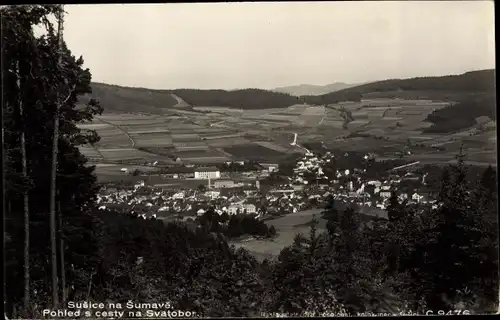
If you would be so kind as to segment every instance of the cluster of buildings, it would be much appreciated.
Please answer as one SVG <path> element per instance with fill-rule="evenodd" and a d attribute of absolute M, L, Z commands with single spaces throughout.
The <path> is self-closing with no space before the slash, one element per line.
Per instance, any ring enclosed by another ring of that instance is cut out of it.
<path fill-rule="evenodd" d="M 430 204 L 437 207 L 433 194 L 426 186 L 426 174 L 418 175 L 412 172 L 411 166 L 419 164 L 416 162 L 395 168 L 387 173 L 384 180 L 368 180 L 365 176 L 366 168 L 351 167 L 340 170 L 336 169 L 333 177 L 327 177 L 325 173 L 326 167 L 336 158 L 330 151 L 321 157 L 308 152 L 305 156 L 298 160 L 293 171 L 293 176 L 289 178 L 291 185 L 290 190 L 298 191 L 313 183 L 326 193 L 322 196 L 331 195 L 337 199 L 360 206 L 374 207 L 382 210 L 386 209 L 393 191 L 397 196 L 400 203 L 405 202 L 409 204 Z M 374 159 L 372 154 L 364 155 L 364 160 Z M 309 196 L 321 199 L 320 193 Z"/>
<path fill-rule="evenodd" d="M 206 181 L 206 187 L 201 189 L 164 189 L 145 185 L 144 180 L 129 189 L 104 188 L 98 196 L 98 202 L 102 210 L 113 208 L 136 212 L 144 217 L 153 217 L 165 219 L 180 219 L 185 221 L 202 215 L 210 208 L 214 208 L 216 213 L 232 215 L 237 214 L 252 214 L 258 219 L 266 216 L 292 213 L 321 205 L 330 196 L 345 203 L 355 204 L 361 209 L 382 217 L 393 191 L 400 202 L 428 204 L 438 206 L 432 197 L 432 193 L 426 190 L 426 175 L 421 176 L 413 173 L 406 167 L 388 172 L 383 180 L 369 180 L 365 178 L 366 169 L 353 167 L 334 171 L 334 176 L 325 174 L 326 167 L 330 168 L 336 156 L 329 152 L 320 157 L 309 152 L 296 161 L 292 176 L 288 177 L 288 183 L 272 186 L 264 192 L 261 190 L 260 179 L 279 169 L 278 164 L 261 165 L 260 171 L 237 172 L 247 179 L 237 181 L 214 167 L 205 168 L 181 167 L 167 168 L 162 174 L 172 179 L 190 179 Z"/>

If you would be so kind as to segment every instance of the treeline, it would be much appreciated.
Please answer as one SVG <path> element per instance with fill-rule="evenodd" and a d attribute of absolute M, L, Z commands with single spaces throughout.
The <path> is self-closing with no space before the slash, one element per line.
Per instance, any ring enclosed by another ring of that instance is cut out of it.
<path fill-rule="evenodd" d="M 77 145 L 96 142 L 99 138 L 95 131 L 78 129 L 77 124 L 91 119 L 103 110 L 96 101 L 91 99 L 86 105 L 77 107 L 78 97 L 90 92 L 91 75 L 88 69 L 83 69 L 83 59 L 73 56 L 62 40 L 62 29 L 52 24 L 54 15 L 62 27 L 63 21 L 60 5 L 27 5 L 1 7 L 2 51 L 2 87 L 3 97 L 1 126 L 4 133 L 2 144 L 2 168 L 5 187 L 1 192 L 4 205 L 5 243 L 4 252 L 6 262 L 4 284 L 6 295 L 4 308 L 10 317 L 14 314 L 19 317 L 34 318 L 33 310 L 43 306 L 59 308 L 59 301 L 64 301 L 73 290 L 84 292 L 88 282 L 88 274 L 97 266 L 93 257 L 98 253 L 92 241 L 98 222 L 93 210 L 98 189 L 92 167 L 87 167 L 85 158 L 78 150 Z M 36 24 L 46 29 L 44 35 L 37 37 L 34 31 Z M 72 279 L 67 278 L 69 271 L 74 275 Z"/>
<path fill-rule="evenodd" d="M 285 108 L 292 105 L 301 103 L 298 98 L 287 94 L 274 92 L 258 89 L 246 89 L 230 91 L 222 90 L 210 90 L 188 89 L 178 89 L 172 91 L 178 96 L 191 105 L 196 106 L 217 106 L 224 107 L 247 110 L 248 109 L 260 109 L 281 108 Z"/>
<path fill-rule="evenodd" d="M 161 113 L 166 110 L 171 109 L 177 104 L 177 100 L 170 94 L 176 94 L 187 103 L 192 106 L 214 106 L 248 110 L 249 109 L 284 108 L 302 102 L 296 97 L 286 94 L 257 89 L 247 89 L 231 91 L 221 90 L 184 89 L 168 90 L 157 90 L 141 88 L 127 87 L 98 83 L 92 83 L 92 93 L 81 97 L 79 101 L 86 102 L 90 96 L 99 100 L 102 105 L 106 105 L 106 111 L 121 112 L 147 112 L 155 114 Z"/>
<path fill-rule="evenodd" d="M 481 70 L 469 72 L 459 75 L 453 75 L 438 77 L 421 77 L 406 79 L 393 79 L 374 82 L 318 96 L 308 96 L 300 97 L 309 102 L 319 104 L 333 104 L 344 101 L 359 101 L 364 94 L 375 92 L 417 91 L 422 92 L 428 91 L 434 93 L 441 92 L 441 99 L 447 100 L 447 96 L 451 93 L 461 93 L 461 94 L 495 92 L 495 70 Z M 440 100 L 437 96 L 435 100 Z"/>
<path fill-rule="evenodd" d="M 268 226 L 262 221 L 254 218 L 254 216 L 241 212 L 235 215 L 230 215 L 225 212 L 220 215 L 211 208 L 197 219 L 204 231 L 209 232 L 221 233 L 222 234 L 229 238 L 237 238 L 246 235 L 269 237 L 276 236 L 276 231 L 274 226 Z"/>
<path fill-rule="evenodd" d="M 477 125 L 476 118 L 483 116 L 487 116 L 493 120 L 496 120 L 496 99 L 495 94 L 492 92 L 489 94 L 473 98 L 469 98 L 454 105 L 446 107 L 441 109 L 437 109 L 427 116 L 426 121 L 432 122 L 432 126 L 424 129 L 423 133 L 452 133 L 472 126 Z"/>

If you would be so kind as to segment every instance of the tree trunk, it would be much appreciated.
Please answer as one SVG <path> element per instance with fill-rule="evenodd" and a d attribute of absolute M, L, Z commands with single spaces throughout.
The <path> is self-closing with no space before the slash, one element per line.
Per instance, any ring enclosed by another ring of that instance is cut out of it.
<path fill-rule="evenodd" d="M 60 102 L 58 100 L 54 114 L 54 121 L 52 155 L 50 201 L 50 226 L 51 248 L 52 281 L 52 291 L 53 309 L 57 309 L 59 306 L 58 283 L 57 258 L 56 224 L 56 188 L 57 166 L 59 131 L 59 120 Z M 60 5 L 58 20 L 59 64 L 59 67 L 62 67 L 63 32 L 64 14 L 64 9 L 63 5 Z M 59 97 L 62 97 L 61 88 L 56 88 Z"/>
<path fill-rule="evenodd" d="M 25 311 L 28 311 L 30 307 L 30 226 L 29 203 L 28 189 L 26 187 L 23 191 L 24 226 L 24 298 L 24 307 Z M 17 85 L 19 94 L 18 109 L 19 120 L 21 123 L 20 142 L 21 146 L 21 154 L 22 174 L 24 179 L 28 180 L 27 165 L 26 143 L 23 117 L 24 115 L 22 94 L 21 87 L 21 79 L 19 62 L 17 62 Z"/>
<path fill-rule="evenodd" d="M 62 299 L 61 300 L 63 304 L 64 305 L 66 301 L 66 287 L 65 264 L 65 247 L 63 236 L 63 224 L 61 208 L 60 204 L 60 200 L 59 199 L 57 203 L 58 205 L 58 211 L 57 209 L 59 224 L 59 236 L 60 248 L 59 246 L 60 252 L 60 263 L 61 285 L 61 295 Z"/>
<path fill-rule="evenodd" d="M 0 125 L 1 129 L 0 140 L 0 146 L 1 150 L 0 153 L 0 157 L 1 191 L 1 202 L 3 217 L 3 234 L 4 238 L 3 245 L 3 283 L 3 293 L 4 299 L 3 303 L 4 307 L 4 316 L 6 319 L 6 313 L 7 308 L 6 301 L 7 297 L 6 288 L 6 264 L 7 260 L 6 257 L 7 253 L 6 248 L 6 241 L 5 237 L 6 233 L 6 199 L 5 192 L 6 194 L 5 171 L 5 150 L 4 145 L 5 145 L 4 122 L 4 105 L 0 106 Z M 2 84 L 4 81 L 4 72 L 0 72 L 2 79 Z"/>

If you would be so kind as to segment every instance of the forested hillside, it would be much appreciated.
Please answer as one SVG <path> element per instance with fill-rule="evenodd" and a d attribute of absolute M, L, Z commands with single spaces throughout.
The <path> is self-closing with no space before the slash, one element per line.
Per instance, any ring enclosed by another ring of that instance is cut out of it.
<path fill-rule="evenodd" d="M 141 88 L 134 88 L 98 83 L 92 83 L 92 93 L 79 98 L 81 102 L 85 103 L 90 97 L 98 99 L 104 107 L 104 112 L 134 112 L 161 113 L 166 109 L 170 109 L 177 104 L 177 100 L 171 96 L 170 91 L 164 90 L 156 90 Z"/>
<path fill-rule="evenodd" d="M 230 91 L 222 90 L 208 90 L 186 89 L 178 89 L 172 91 L 192 106 L 219 106 L 240 109 L 258 109 L 285 108 L 295 104 L 300 103 L 298 97 L 292 96 L 287 94 L 274 92 L 258 89 L 247 89 Z"/>
<path fill-rule="evenodd" d="M 191 106 L 218 106 L 239 109 L 251 109 L 284 108 L 295 104 L 300 103 L 297 97 L 286 94 L 257 89 L 248 89 L 231 91 L 219 90 L 182 89 L 170 90 L 155 90 L 151 89 L 127 87 L 97 83 L 92 83 L 92 93 L 81 97 L 80 100 L 83 104 L 90 99 L 90 97 L 98 99 L 104 107 L 104 112 L 136 112 L 161 113 L 173 107 L 177 104 L 177 100 L 171 95 L 172 93 L 177 95 Z"/>
<path fill-rule="evenodd" d="M 469 72 L 459 75 L 453 75 L 438 77 L 422 77 L 406 79 L 393 79 L 374 82 L 318 96 L 303 96 L 302 98 L 311 103 L 322 104 L 332 104 L 341 101 L 359 101 L 363 95 L 375 92 L 389 92 L 396 98 L 398 98 L 397 92 L 401 92 L 403 99 L 406 91 L 427 92 L 433 95 L 435 100 L 448 100 L 452 96 L 454 97 L 464 95 L 490 93 L 495 91 L 495 70 L 481 70 Z"/>
<path fill-rule="evenodd" d="M 476 125 L 476 118 L 483 116 L 486 116 L 493 120 L 496 120 L 496 96 L 494 92 L 491 92 L 486 94 L 466 98 L 454 105 L 437 110 L 428 115 L 426 120 L 434 124 L 430 127 L 425 129 L 424 132 L 429 133 L 447 133 L 456 131 Z"/>
<path fill-rule="evenodd" d="M 200 217 L 200 226 L 194 230 L 181 223 L 165 224 L 156 220 L 144 220 L 131 214 L 98 210 L 95 200 L 98 189 L 93 167 L 87 167 L 85 158 L 76 147 L 80 144 L 96 142 L 95 132 L 81 130 L 75 125 L 84 120 L 90 120 L 102 111 L 96 100 L 81 108 L 77 108 L 78 97 L 90 91 L 91 71 L 82 68 L 83 59 L 74 57 L 59 39 L 61 34 L 50 21 L 57 20 L 62 26 L 63 18 L 51 19 L 62 11 L 58 4 L 2 7 L 2 90 L 4 97 L 2 125 L 5 130 L 3 176 L 6 188 L 2 192 L 4 203 L 4 268 L 4 311 L 7 318 L 41 319 L 43 309 L 64 310 L 69 301 L 81 303 L 82 318 L 91 318 L 89 303 L 133 303 L 133 308 L 124 311 L 146 312 L 144 303 L 168 303 L 170 310 L 194 311 L 197 316 L 230 317 L 273 315 L 277 313 L 295 316 L 336 315 L 383 312 L 393 314 L 409 310 L 423 314 L 429 310 L 467 310 L 471 313 L 495 313 L 498 301 L 498 229 L 496 172 L 489 167 L 477 181 L 467 179 L 462 154 L 457 165 L 450 166 L 442 173 L 439 206 L 433 209 L 424 205 L 411 207 L 397 201 L 395 194 L 391 197 L 388 220 L 363 221 L 354 209 L 341 210 L 332 197 L 326 204 L 323 215 L 328 222 L 326 231 L 320 233 L 313 220 L 309 235 L 297 236 L 293 244 L 282 251 L 278 259 L 259 262 L 247 251 L 229 245 L 225 236 L 213 227 L 215 214 Z M 41 21 L 47 23 L 47 36 L 36 37 L 32 28 Z M 50 173 L 55 163 L 57 167 L 55 184 Z"/>

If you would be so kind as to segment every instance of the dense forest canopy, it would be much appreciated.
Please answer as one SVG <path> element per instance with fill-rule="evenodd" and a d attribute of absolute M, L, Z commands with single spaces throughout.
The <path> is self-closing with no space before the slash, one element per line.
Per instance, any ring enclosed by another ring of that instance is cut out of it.
<path fill-rule="evenodd" d="M 494 92 L 490 93 L 481 95 L 474 97 L 468 97 L 459 102 L 455 105 L 436 110 L 427 116 L 426 120 L 434 124 L 430 127 L 426 128 L 423 132 L 430 133 L 449 133 L 462 130 L 463 129 L 477 125 L 476 117 L 486 116 L 496 121 L 496 96 Z"/>

